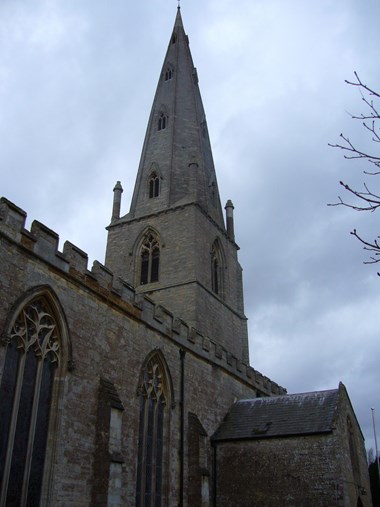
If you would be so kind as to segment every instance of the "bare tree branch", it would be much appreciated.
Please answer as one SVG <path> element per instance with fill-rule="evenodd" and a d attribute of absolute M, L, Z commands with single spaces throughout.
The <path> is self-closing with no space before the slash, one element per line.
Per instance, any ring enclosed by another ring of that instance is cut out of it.
<path fill-rule="evenodd" d="M 358 115 L 350 114 L 351 118 L 355 120 L 361 120 L 363 128 L 370 134 L 370 138 L 375 144 L 375 150 L 372 154 L 360 149 L 346 136 L 340 133 L 340 138 L 343 140 L 341 144 L 329 144 L 329 146 L 340 149 L 344 151 L 344 158 L 349 160 L 356 159 L 364 160 L 379 169 L 374 171 L 363 170 L 363 173 L 370 176 L 380 175 L 380 153 L 376 151 L 377 143 L 380 143 L 380 127 L 379 129 L 380 114 L 374 100 L 380 99 L 380 93 L 371 88 L 363 83 L 356 72 L 353 72 L 357 81 L 351 81 L 345 80 L 347 84 L 359 88 L 361 94 L 362 100 L 369 111 L 368 113 L 362 113 Z M 353 188 L 340 180 L 340 185 L 352 196 L 358 201 L 353 203 L 344 201 L 339 195 L 337 203 L 329 204 L 327 206 L 344 206 L 352 209 L 356 211 L 368 211 L 373 212 L 380 208 L 380 195 L 370 190 L 366 183 L 363 183 L 364 191 L 360 191 Z M 364 245 L 363 249 L 371 253 L 369 260 L 363 262 L 366 264 L 372 264 L 380 262 L 380 235 L 374 241 L 369 241 L 360 236 L 355 229 L 350 233 Z"/>
<path fill-rule="evenodd" d="M 354 74 L 357 80 L 357 82 L 351 82 L 347 80 L 345 80 L 346 83 L 353 86 L 358 86 L 365 90 L 371 95 L 380 98 L 380 93 L 377 92 L 373 90 L 366 85 L 363 84 L 358 75 L 356 71 L 354 71 Z"/>
<path fill-rule="evenodd" d="M 380 168 L 380 156 L 375 156 L 359 150 L 350 140 L 350 139 L 342 134 L 339 136 L 345 141 L 347 145 L 333 144 L 329 144 L 330 147 L 337 148 L 353 153 L 353 155 L 343 155 L 347 159 L 367 159 L 367 161 L 372 163 L 376 165 L 376 166 Z"/>

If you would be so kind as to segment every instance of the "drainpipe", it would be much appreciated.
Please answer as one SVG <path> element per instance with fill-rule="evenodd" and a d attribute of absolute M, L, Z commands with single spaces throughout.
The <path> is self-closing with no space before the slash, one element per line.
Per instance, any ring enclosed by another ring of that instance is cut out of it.
<path fill-rule="evenodd" d="M 211 442 L 213 450 L 213 493 L 212 497 L 213 499 L 213 504 L 212 502 L 213 507 L 216 507 L 217 495 L 217 446 L 216 442 Z"/>
<path fill-rule="evenodd" d="M 185 386 L 185 359 L 186 351 L 182 349 L 179 350 L 180 356 L 180 454 L 180 474 L 179 497 L 179 507 L 183 507 L 184 503 L 184 422 L 185 406 L 184 408 Z"/>

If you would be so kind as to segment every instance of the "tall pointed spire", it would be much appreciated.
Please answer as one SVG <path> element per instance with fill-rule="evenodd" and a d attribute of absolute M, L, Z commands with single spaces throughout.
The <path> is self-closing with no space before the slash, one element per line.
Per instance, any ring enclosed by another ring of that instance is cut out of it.
<path fill-rule="evenodd" d="M 149 120 L 130 211 L 132 216 L 141 216 L 148 212 L 192 202 L 197 204 L 223 229 L 224 224 L 212 154 L 205 115 L 198 84 L 197 72 L 193 62 L 189 47 L 189 40 L 184 30 L 180 8 L 178 8 L 174 26 L 160 76 Z M 146 182 L 153 173 L 158 175 L 162 191 L 156 201 L 146 200 Z"/>
<path fill-rule="evenodd" d="M 242 271 L 237 258 L 238 247 L 235 242 L 233 227 L 233 206 L 230 201 L 227 206 L 227 231 L 224 223 L 206 120 L 198 84 L 198 79 L 189 48 L 189 42 L 184 29 L 179 7 L 159 79 L 147 128 L 130 210 L 126 216 L 119 217 L 121 191 L 118 184 L 115 191 L 114 208 L 107 241 L 106 264 L 113 272 L 134 286 L 138 292 L 147 294 L 174 314 L 238 358 L 248 361 L 248 342 L 243 300 Z"/>

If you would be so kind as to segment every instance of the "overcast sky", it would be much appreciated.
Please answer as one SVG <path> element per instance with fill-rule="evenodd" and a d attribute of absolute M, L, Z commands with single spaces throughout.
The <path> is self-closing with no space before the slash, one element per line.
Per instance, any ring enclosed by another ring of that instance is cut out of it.
<path fill-rule="evenodd" d="M 241 248 L 239 258 L 244 270 L 245 306 L 249 320 L 251 365 L 292 392 L 336 388 L 341 380 L 346 386 L 369 447 L 374 447 L 370 409 L 374 406 L 380 428 L 379 367 L 380 278 L 375 275 L 380 266 L 362 265 L 367 255 L 349 233 L 354 227 L 372 240 L 379 232 L 378 216 L 356 213 L 343 207 L 326 207 L 341 194 L 339 179 L 361 186 L 364 179 L 361 163 L 344 160 L 342 153 L 327 146 L 337 141 L 341 131 L 366 146 L 368 142 L 359 124 L 350 119 L 348 112 L 361 113 L 364 107 L 358 90 L 343 83 L 357 71 L 364 82 L 380 90 L 379 42 L 380 1 L 374 0 L 182 0 L 182 14 L 198 76 L 209 128 L 222 203 L 231 198 L 235 206 L 236 239 Z M 28 227 L 35 218 L 60 234 L 60 249 L 67 238 L 89 254 L 90 260 L 104 261 L 106 230 L 110 218 L 115 180 L 123 182 L 123 214 L 128 211 L 143 140 L 157 81 L 175 18 L 177 4 L 176 0 L 53 0 L 0 0 L 0 193 L 28 212 Z"/>

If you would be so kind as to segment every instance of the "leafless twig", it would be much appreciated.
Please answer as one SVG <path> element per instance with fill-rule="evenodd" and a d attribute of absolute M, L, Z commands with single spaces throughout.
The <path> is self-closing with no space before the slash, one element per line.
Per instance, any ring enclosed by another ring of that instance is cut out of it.
<path fill-rule="evenodd" d="M 380 99 L 380 93 L 374 90 L 362 82 L 356 72 L 353 72 L 357 81 L 350 81 L 346 80 L 346 83 L 359 88 L 363 101 L 370 112 L 358 115 L 350 114 L 351 118 L 362 121 L 362 125 L 366 131 L 370 133 L 371 139 L 374 143 L 380 143 L 380 129 L 378 125 L 380 118 L 380 114 L 374 100 L 369 98 Z M 356 198 L 357 202 L 353 203 L 346 202 L 338 195 L 338 202 L 333 204 L 327 204 L 330 206 L 344 206 L 352 209 L 356 211 L 368 211 L 373 212 L 380 208 L 380 196 L 368 188 L 367 183 L 363 183 L 364 191 L 360 191 L 353 188 L 340 180 L 340 185 L 342 185 L 347 192 Z M 380 174 L 380 153 L 376 152 L 372 153 L 362 150 L 345 135 L 341 134 L 342 144 L 329 144 L 329 146 L 343 150 L 345 159 L 356 159 L 365 160 L 376 167 L 377 169 L 373 171 L 363 170 L 364 174 L 374 176 Z M 370 264 L 380 262 L 380 246 L 379 237 L 372 242 L 364 239 L 354 230 L 350 233 L 354 236 L 364 245 L 365 250 L 371 252 L 371 258 L 363 263 Z"/>

